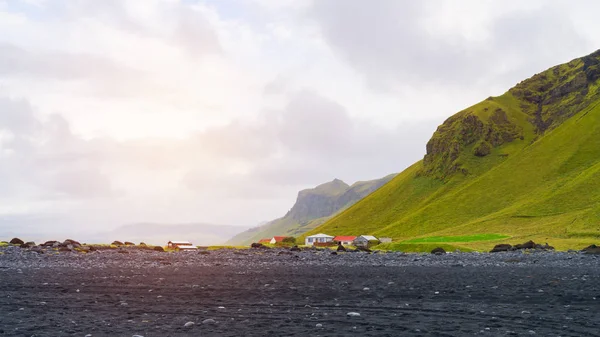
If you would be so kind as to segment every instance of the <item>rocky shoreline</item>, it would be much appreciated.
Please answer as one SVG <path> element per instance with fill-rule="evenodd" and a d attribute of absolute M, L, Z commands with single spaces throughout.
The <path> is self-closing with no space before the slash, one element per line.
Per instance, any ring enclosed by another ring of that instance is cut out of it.
<path fill-rule="evenodd" d="M 349 336 L 453 336 L 476 335 L 499 336 L 509 335 L 572 336 L 596 335 L 600 329 L 597 314 L 600 310 L 600 256 L 581 252 L 562 252 L 539 250 L 524 250 L 489 253 L 411 254 L 395 252 L 332 252 L 328 250 L 252 249 L 227 249 L 192 252 L 157 252 L 150 248 L 130 247 L 85 251 L 62 251 L 47 247 L 42 254 L 19 246 L 3 246 L 0 252 L 0 336 L 265 336 Z"/>

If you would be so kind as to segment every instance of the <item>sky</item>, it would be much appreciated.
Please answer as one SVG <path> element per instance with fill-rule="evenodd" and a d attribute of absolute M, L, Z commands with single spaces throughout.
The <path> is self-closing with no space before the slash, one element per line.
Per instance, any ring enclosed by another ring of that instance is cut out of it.
<path fill-rule="evenodd" d="M 426 144 L 438 125 L 453 114 L 484 99 L 500 95 L 520 81 L 546 69 L 600 49 L 599 1 L 432 0 L 428 1 L 381 0 L 0 0 L 0 231 L 96 231 L 136 222 L 184 223 L 198 222 L 249 227 L 284 215 L 293 204 L 298 191 L 338 178 L 350 183 L 378 178 L 401 171 L 424 156 Z"/>

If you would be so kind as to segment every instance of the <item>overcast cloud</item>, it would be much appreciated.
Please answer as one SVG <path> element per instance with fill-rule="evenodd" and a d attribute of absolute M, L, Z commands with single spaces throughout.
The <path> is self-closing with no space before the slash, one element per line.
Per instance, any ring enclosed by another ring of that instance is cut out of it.
<path fill-rule="evenodd" d="M 283 215 L 292 205 L 298 191 L 339 177 L 348 183 L 382 177 L 405 168 L 423 157 L 426 143 L 437 126 L 450 115 L 491 95 L 499 95 L 518 82 L 551 66 L 592 52 L 600 47 L 598 14 L 600 6 L 596 1 L 457 1 L 267 0 L 245 1 L 148 0 L 74 1 L 42 0 L 0 0 L 0 233 L 14 233 L 17 226 L 25 226 L 30 231 L 72 230 L 92 232 L 134 222 L 190 223 L 197 222 L 248 226 Z"/>

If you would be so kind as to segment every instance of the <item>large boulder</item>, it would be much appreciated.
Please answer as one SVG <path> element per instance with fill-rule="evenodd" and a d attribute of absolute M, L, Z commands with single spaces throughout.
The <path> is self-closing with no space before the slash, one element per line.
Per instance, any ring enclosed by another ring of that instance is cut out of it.
<path fill-rule="evenodd" d="M 439 247 L 435 248 L 431 251 L 431 254 L 438 255 L 445 255 L 446 253 L 446 252 L 443 248 Z"/>
<path fill-rule="evenodd" d="M 535 249 L 544 250 L 554 250 L 555 248 L 547 243 L 543 244 L 545 245 L 540 244 L 536 244 Z"/>
<path fill-rule="evenodd" d="M 339 252 L 340 251 L 346 252 L 347 250 L 340 242 L 337 247 L 337 251 Z"/>
<path fill-rule="evenodd" d="M 495 246 L 494 247 L 490 252 L 492 253 L 499 252 L 504 252 L 512 250 L 512 246 L 509 244 L 499 244 Z"/>
<path fill-rule="evenodd" d="M 136 245 L 132 242 L 125 241 L 124 244 L 126 246 L 134 246 Z"/>
<path fill-rule="evenodd" d="M 582 250 L 583 253 L 586 254 L 600 255 L 600 247 L 596 246 L 597 245 L 593 244 L 587 247 Z"/>
<path fill-rule="evenodd" d="M 8 243 L 15 245 L 23 245 L 25 242 L 22 240 L 18 238 L 14 238 Z"/>
<path fill-rule="evenodd" d="M 165 251 L 163 247 L 159 246 L 156 246 L 152 249 L 155 251 L 159 252 L 163 252 Z"/>
<path fill-rule="evenodd" d="M 296 245 L 294 246 L 291 248 L 290 247 L 290 251 L 293 251 L 298 252 L 302 250 Z"/>
<path fill-rule="evenodd" d="M 119 246 L 123 246 L 124 245 L 123 242 L 116 240 L 112 242 L 111 245 Z"/>
<path fill-rule="evenodd" d="M 358 251 L 370 253 L 372 252 L 369 248 L 362 246 L 358 246 L 357 248 L 356 246 L 356 251 Z"/>
<path fill-rule="evenodd" d="M 523 249 L 532 249 L 536 248 L 536 243 L 530 240 L 531 241 L 526 242 L 522 244 L 518 244 L 513 247 L 518 250 Z"/>
<path fill-rule="evenodd" d="M 260 249 L 268 249 L 268 247 L 260 243 L 252 243 L 251 246 L 251 248 Z"/>

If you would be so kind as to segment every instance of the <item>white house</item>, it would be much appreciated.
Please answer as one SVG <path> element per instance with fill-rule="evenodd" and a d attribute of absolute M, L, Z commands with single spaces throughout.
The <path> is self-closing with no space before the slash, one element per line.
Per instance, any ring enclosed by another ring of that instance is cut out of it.
<path fill-rule="evenodd" d="M 379 241 L 376 237 L 369 235 L 362 235 L 358 237 L 353 241 L 353 245 L 359 247 L 357 246 L 367 247 L 371 244 L 374 243 L 378 243 Z"/>
<path fill-rule="evenodd" d="M 307 236 L 305 239 L 305 245 L 313 245 L 316 243 L 325 243 L 332 242 L 334 238 L 334 236 L 323 234 L 319 233 L 321 234 L 310 235 L 312 236 Z"/>

